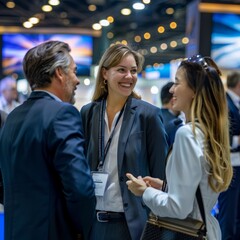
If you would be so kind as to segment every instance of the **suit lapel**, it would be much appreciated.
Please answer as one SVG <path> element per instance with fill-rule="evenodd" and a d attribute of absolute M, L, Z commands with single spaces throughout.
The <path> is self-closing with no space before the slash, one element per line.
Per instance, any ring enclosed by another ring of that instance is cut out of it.
<path fill-rule="evenodd" d="M 120 133 L 118 147 L 118 169 L 122 169 L 122 166 L 125 149 L 126 145 L 128 141 L 129 135 L 131 131 L 133 123 L 134 123 L 135 116 L 137 105 L 135 99 L 130 97 L 127 101 L 127 103 L 123 118 L 123 120 Z"/>

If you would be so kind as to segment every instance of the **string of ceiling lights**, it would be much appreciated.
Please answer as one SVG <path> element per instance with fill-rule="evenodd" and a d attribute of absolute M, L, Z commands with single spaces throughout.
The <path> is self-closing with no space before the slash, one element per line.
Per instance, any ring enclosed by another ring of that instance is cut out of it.
<path fill-rule="evenodd" d="M 144 41 L 149 41 L 148 47 L 137 49 L 142 55 L 155 54 L 168 50 L 168 48 L 176 48 L 179 46 L 188 44 L 189 40 L 186 36 L 179 36 L 178 39 L 168 39 L 169 42 L 162 41 L 161 43 L 154 41 L 154 39 L 158 39 L 159 35 L 164 36 L 165 31 L 173 31 L 177 30 L 178 26 L 177 22 L 172 21 L 165 25 L 160 25 L 156 26 L 155 33 L 148 31 L 143 32 L 134 34 L 131 39 L 124 39 L 116 38 L 111 30 L 106 33 L 106 37 L 113 43 L 119 43 L 128 44 L 131 42 L 138 44 Z M 147 5 L 151 3 L 151 0 L 142 0 L 142 2 L 136 2 L 131 5 L 131 7 L 125 7 L 120 10 L 121 14 L 126 17 L 130 15 L 135 11 L 143 11 Z M 99 31 L 103 28 L 107 27 L 115 22 L 114 16 L 107 16 L 107 17 L 96 22 L 92 24 L 93 31 Z M 35 14 L 26 21 L 22 23 L 23 27 L 28 29 L 32 28 L 36 25 L 41 21 L 41 14 Z M 42 12 L 46 14 L 53 11 L 55 7 L 61 4 L 60 0 L 49 0 L 47 4 L 41 6 Z M 6 3 L 7 8 L 15 8 L 16 5 L 13 0 L 11 0 Z M 96 11 L 97 6 L 93 4 L 89 4 L 88 10 L 92 12 Z M 174 8 L 166 8 L 166 14 L 170 15 L 174 14 Z M 153 66 L 160 66 L 156 62 Z M 66 20 L 66 25 L 70 22 Z M 155 35 L 158 34 L 158 37 Z M 63 15 L 64 13 L 60 14 Z"/>

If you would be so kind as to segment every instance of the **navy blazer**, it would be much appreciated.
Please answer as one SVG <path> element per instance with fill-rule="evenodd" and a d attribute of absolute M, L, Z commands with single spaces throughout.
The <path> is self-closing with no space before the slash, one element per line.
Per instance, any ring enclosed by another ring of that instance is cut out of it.
<path fill-rule="evenodd" d="M 86 240 L 88 236 L 94 218 L 95 206 L 96 201 L 94 191 L 94 185 L 88 164 L 84 155 L 84 143 L 79 112 L 75 107 L 70 104 L 58 101 L 45 92 L 36 91 L 32 92 L 29 99 L 10 113 L 1 133 L 0 144 L 0 152 L 1 156 L 0 163 L 4 184 L 5 240 L 68 240 L 77 239 L 76 234 L 82 232 Z"/>
<path fill-rule="evenodd" d="M 164 126 L 168 136 L 168 142 L 170 146 L 173 144 L 175 137 L 176 131 L 177 131 L 179 127 L 183 126 L 183 121 L 177 116 L 176 116 L 169 111 L 169 109 L 165 108 L 161 108 L 161 110 L 163 121 Z"/>
<path fill-rule="evenodd" d="M 168 147 L 165 130 L 162 121 L 160 109 L 144 101 L 129 97 L 125 109 L 119 139 L 117 157 L 118 155 L 118 173 L 125 215 L 132 239 L 133 240 L 139 240 L 148 215 L 148 210 L 141 198 L 133 195 L 128 189 L 126 183 L 127 180 L 126 173 L 131 173 L 135 176 L 144 176 L 149 175 L 155 177 L 164 178 L 165 172 L 165 157 L 168 151 Z M 92 170 L 96 170 L 97 168 L 99 157 L 99 144 L 98 140 L 99 132 L 99 122 L 101 101 L 95 101 L 82 107 L 81 114 L 86 142 L 86 155 Z"/>
<path fill-rule="evenodd" d="M 234 135 L 240 135 L 240 115 L 238 107 L 236 106 L 229 95 L 230 94 L 226 94 L 227 98 L 228 106 L 229 115 L 230 127 L 230 143 L 232 146 L 232 140 Z M 237 148 L 239 149 L 235 149 L 232 151 L 240 151 L 240 147 Z"/>

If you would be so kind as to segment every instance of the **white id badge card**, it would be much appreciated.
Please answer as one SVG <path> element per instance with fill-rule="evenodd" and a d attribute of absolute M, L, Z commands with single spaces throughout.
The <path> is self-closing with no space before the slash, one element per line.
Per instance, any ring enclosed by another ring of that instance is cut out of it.
<path fill-rule="evenodd" d="M 103 196 L 104 194 L 105 189 L 106 187 L 107 181 L 109 174 L 106 172 L 101 172 L 96 171 L 92 172 L 92 175 L 95 186 L 95 195 L 98 196 Z"/>

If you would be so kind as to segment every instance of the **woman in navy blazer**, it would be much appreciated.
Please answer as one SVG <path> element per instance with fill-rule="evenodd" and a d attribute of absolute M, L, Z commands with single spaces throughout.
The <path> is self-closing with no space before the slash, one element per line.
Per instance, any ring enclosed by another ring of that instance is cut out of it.
<path fill-rule="evenodd" d="M 108 179 L 103 193 L 96 192 L 97 196 L 96 216 L 94 225 L 92 231 L 91 239 L 102 240 L 110 240 L 126 239 L 139 240 L 148 215 L 148 210 L 139 197 L 134 196 L 127 190 L 126 181 L 126 173 L 130 171 L 138 175 L 144 176 L 148 175 L 162 177 L 164 176 L 165 166 L 165 157 L 168 150 L 168 146 L 165 132 L 161 116 L 160 109 L 142 100 L 133 90 L 137 81 L 137 74 L 141 70 L 143 62 L 143 57 L 136 52 L 132 50 L 127 46 L 120 44 L 116 44 L 107 49 L 100 61 L 98 74 L 96 81 L 95 91 L 93 95 L 92 102 L 82 107 L 81 114 L 86 142 L 86 154 L 92 171 L 96 171 L 93 175 L 99 173 L 105 175 Z M 95 188 L 99 183 L 99 178 L 95 178 Z"/>

